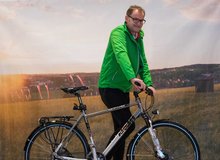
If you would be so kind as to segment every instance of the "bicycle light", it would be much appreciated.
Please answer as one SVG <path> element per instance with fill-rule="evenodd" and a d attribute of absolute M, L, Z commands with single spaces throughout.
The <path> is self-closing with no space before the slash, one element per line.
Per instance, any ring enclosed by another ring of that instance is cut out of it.
<path fill-rule="evenodd" d="M 159 111 L 160 110 L 156 109 L 152 111 L 152 114 L 157 115 L 159 115 Z"/>

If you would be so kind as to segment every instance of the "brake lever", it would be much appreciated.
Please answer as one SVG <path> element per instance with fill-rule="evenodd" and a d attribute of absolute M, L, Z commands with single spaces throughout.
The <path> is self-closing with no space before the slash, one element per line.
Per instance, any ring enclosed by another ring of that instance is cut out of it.
<path fill-rule="evenodd" d="M 149 88 L 147 87 L 145 92 L 150 96 L 153 96 L 153 91 Z"/>

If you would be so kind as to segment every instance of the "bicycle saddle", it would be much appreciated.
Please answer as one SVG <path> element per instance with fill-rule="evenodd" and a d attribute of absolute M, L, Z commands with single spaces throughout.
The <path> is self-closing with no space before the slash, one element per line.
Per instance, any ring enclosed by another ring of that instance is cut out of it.
<path fill-rule="evenodd" d="M 62 90 L 66 93 L 71 94 L 75 94 L 76 92 L 82 90 L 80 91 L 86 90 L 89 88 L 86 86 L 80 86 L 78 87 L 69 87 L 61 88 L 61 90 Z"/>

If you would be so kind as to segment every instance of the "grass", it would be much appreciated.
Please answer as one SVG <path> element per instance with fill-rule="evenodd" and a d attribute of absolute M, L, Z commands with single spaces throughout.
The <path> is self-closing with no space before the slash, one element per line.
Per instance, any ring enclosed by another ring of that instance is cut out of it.
<path fill-rule="evenodd" d="M 211 93 L 195 93 L 193 87 L 185 88 L 170 89 L 158 90 L 157 93 L 154 107 L 159 109 L 161 114 L 156 118 L 160 119 L 163 118 L 172 120 L 182 124 L 192 131 L 199 143 L 203 160 L 216 160 L 220 157 L 218 155 L 220 152 L 220 125 L 219 121 L 220 117 L 220 84 L 215 85 L 215 92 Z M 43 116 L 66 115 L 77 115 L 77 113 L 72 111 L 73 104 L 77 102 L 76 98 L 68 98 L 64 99 L 59 99 L 25 102 L 1 104 L 0 109 L 0 147 L 1 153 L 0 160 L 4 160 L 8 159 L 12 160 L 23 159 L 23 147 L 26 139 L 33 129 L 38 125 L 37 120 Z M 101 152 L 107 143 L 108 139 L 112 132 L 112 123 L 110 113 L 91 119 L 91 126 L 99 152 L 100 150 Z M 83 97 L 84 102 L 87 104 L 88 112 L 97 111 L 105 108 L 99 97 L 93 96 L 95 97 Z M 136 131 L 144 124 L 139 120 L 136 125 Z M 145 99 L 143 95 L 141 99 Z M 84 127 L 82 127 L 83 131 Z M 130 138 L 132 137 L 133 133 Z"/>

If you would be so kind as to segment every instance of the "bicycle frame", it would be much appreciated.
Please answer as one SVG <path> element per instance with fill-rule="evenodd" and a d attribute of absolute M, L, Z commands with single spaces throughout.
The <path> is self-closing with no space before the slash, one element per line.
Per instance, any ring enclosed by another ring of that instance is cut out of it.
<path fill-rule="evenodd" d="M 58 146 L 53 154 L 54 156 L 64 160 L 85 160 L 87 159 L 82 159 L 69 157 L 59 156 L 57 153 L 61 147 L 67 145 L 67 140 L 72 137 L 69 137 L 69 136 L 73 129 L 84 119 L 84 120 L 87 130 L 89 137 L 90 146 L 93 157 L 94 160 L 97 160 L 97 154 L 95 145 L 89 123 L 88 118 L 94 117 L 111 112 L 123 109 L 134 106 L 136 106 L 139 108 L 135 112 L 124 125 L 119 131 L 114 138 L 108 145 L 102 153 L 105 157 L 121 138 L 135 120 L 140 116 L 145 120 L 146 124 L 146 125 L 149 129 L 154 145 L 158 155 L 159 156 L 163 158 L 163 153 L 161 152 L 161 148 L 158 140 L 155 134 L 153 129 L 151 120 L 149 115 L 143 110 L 141 101 L 137 93 L 134 92 L 135 99 L 135 103 L 127 104 L 119 106 L 118 106 L 108 109 L 87 114 L 85 110 L 82 110 L 82 113 L 73 124 L 73 125 L 65 137 Z M 77 96 L 80 103 L 81 104 L 83 104 L 80 96 L 81 95 Z"/>

